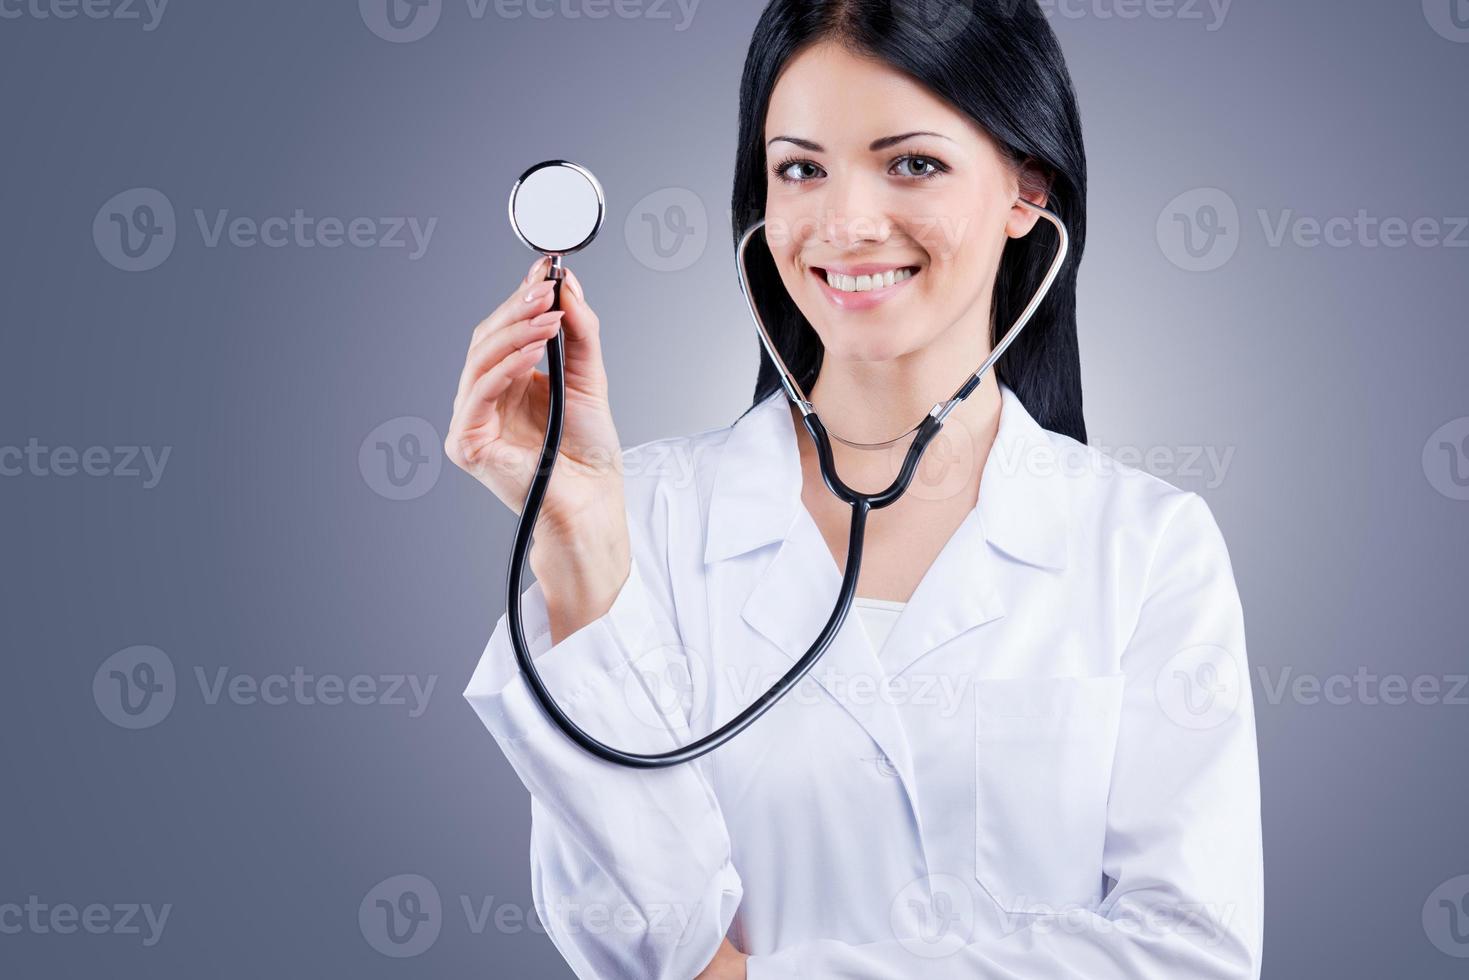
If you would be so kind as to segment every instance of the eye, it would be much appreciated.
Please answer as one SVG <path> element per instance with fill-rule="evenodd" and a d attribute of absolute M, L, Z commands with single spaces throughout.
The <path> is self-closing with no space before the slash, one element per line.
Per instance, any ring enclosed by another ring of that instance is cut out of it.
<path fill-rule="evenodd" d="M 935 158 L 921 155 L 906 155 L 895 161 L 894 167 L 901 167 L 906 164 L 920 164 L 932 168 L 922 173 L 909 172 L 901 175 L 917 179 L 929 179 L 943 172 L 947 172 L 948 168 Z"/>
<path fill-rule="evenodd" d="M 894 162 L 892 170 L 909 168 L 897 174 L 912 180 L 926 180 L 949 171 L 948 167 L 935 157 L 913 154 L 900 157 Z M 807 159 L 799 158 L 785 158 L 771 169 L 772 176 L 788 184 L 807 182 L 825 175 L 820 166 Z M 915 172 L 910 165 L 917 165 L 922 172 Z"/>
<path fill-rule="evenodd" d="M 786 158 L 772 168 L 772 175 L 787 183 L 799 183 L 813 178 L 814 174 L 802 177 L 793 177 L 788 175 L 788 171 L 794 167 L 807 167 L 820 171 L 819 167 L 813 161 L 797 158 Z"/>

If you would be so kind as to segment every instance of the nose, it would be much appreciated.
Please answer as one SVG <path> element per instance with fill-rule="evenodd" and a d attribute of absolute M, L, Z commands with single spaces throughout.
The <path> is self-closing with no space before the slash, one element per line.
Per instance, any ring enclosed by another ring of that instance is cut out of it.
<path fill-rule="evenodd" d="M 829 177 L 818 205 L 821 209 L 817 224 L 824 242 L 834 248 L 848 250 L 870 243 L 881 243 L 889 237 L 892 224 L 883 207 L 881 192 L 867 181 L 861 172 Z"/>

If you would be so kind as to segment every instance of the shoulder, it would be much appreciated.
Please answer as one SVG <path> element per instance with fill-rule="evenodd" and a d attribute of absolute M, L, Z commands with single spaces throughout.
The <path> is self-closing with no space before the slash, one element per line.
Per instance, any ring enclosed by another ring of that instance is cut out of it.
<path fill-rule="evenodd" d="M 1150 565 L 1161 559 L 1207 553 L 1227 564 L 1228 556 L 1221 530 L 1207 501 L 1199 493 L 1181 488 L 1156 475 L 1118 460 L 1116 456 L 1062 434 L 1043 430 L 1055 463 L 1054 479 L 1061 483 L 1073 534 L 1094 547 L 1101 544 L 1103 551 L 1127 550 Z"/>
<path fill-rule="evenodd" d="M 1047 432 L 1047 440 L 1055 452 L 1061 499 L 1065 501 L 1070 553 L 1079 559 L 1074 571 L 1114 600 L 1136 668 L 1187 647 L 1223 648 L 1244 664 L 1243 611 L 1230 554 L 1220 527 L 1206 499 L 1072 438 Z"/>
<path fill-rule="evenodd" d="M 684 434 L 651 439 L 624 447 L 621 451 L 624 485 L 630 506 L 647 506 L 656 502 L 695 505 L 702 500 L 707 501 L 717 461 L 733 430 L 732 423 Z"/>

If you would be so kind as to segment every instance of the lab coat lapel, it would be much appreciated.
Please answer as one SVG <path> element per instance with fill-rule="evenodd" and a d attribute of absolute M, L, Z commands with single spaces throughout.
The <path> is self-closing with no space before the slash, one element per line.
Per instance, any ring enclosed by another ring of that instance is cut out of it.
<path fill-rule="evenodd" d="M 1001 415 L 996 437 L 985 460 L 977 502 L 928 568 L 892 628 L 882 658 L 891 676 L 898 676 L 936 648 L 1006 614 L 1005 591 L 1021 584 L 1011 559 L 1042 569 L 1061 569 L 1067 564 L 1068 511 L 1064 478 L 1052 441 L 1008 386 L 1001 384 Z"/>
<path fill-rule="evenodd" d="M 783 394 L 779 390 L 749 410 L 732 428 L 718 466 L 711 502 L 705 556 L 708 565 L 775 542 L 780 545 L 740 604 L 742 619 L 793 663 L 803 656 L 819 634 L 836 602 L 842 576 L 819 530 L 800 501 L 801 475 L 796 429 Z M 886 674 L 851 612 L 803 682 L 814 679 L 869 735 L 899 774 L 912 800 L 914 794 L 912 756 L 896 706 L 878 690 Z"/>
<path fill-rule="evenodd" d="M 896 677 L 941 645 L 970 630 L 1000 618 L 1005 614 L 1005 606 L 996 579 L 995 563 L 991 558 L 978 510 L 972 509 L 938 554 L 892 626 L 882 654 L 882 660 L 889 674 Z"/>
<path fill-rule="evenodd" d="M 820 532 L 805 510 L 801 509 L 779 550 L 766 567 L 740 610 L 743 618 L 752 627 L 774 643 L 793 664 L 805 654 L 829 618 L 840 589 L 841 574 Z M 897 706 L 881 690 L 887 675 L 851 611 L 809 674 L 857 721 L 896 769 L 911 798 L 916 798 L 911 751 Z"/>

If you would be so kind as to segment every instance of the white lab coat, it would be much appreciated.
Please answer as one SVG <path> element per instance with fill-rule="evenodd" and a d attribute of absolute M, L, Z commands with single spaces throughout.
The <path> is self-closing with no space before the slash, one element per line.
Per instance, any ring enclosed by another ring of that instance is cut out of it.
<path fill-rule="evenodd" d="M 733 741 L 690 764 L 652 771 L 621 768 L 584 753 L 544 718 L 517 670 L 502 615 L 465 693 L 531 795 L 533 898 L 551 939 L 578 977 L 690 980 L 709 962 L 726 934 L 746 954 L 749 980 L 784 978 L 1168 978 L 1258 978 L 1263 932 L 1262 848 L 1256 742 L 1241 607 L 1224 541 L 1203 499 L 1040 427 L 1003 384 L 1001 416 L 975 507 L 944 546 L 876 656 L 853 614 L 799 686 Z M 732 425 L 624 450 L 633 568 L 609 612 L 551 648 L 539 582 L 523 594 L 526 634 L 544 680 L 565 710 L 595 737 L 628 751 L 664 751 L 714 729 L 767 688 L 807 650 L 833 608 L 841 573 L 801 498 L 797 430 L 779 390 Z"/>

